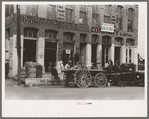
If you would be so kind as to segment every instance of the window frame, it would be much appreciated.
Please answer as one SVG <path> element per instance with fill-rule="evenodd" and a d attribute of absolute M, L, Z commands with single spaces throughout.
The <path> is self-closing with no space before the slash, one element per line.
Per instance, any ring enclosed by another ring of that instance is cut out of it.
<path fill-rule="evenodd" d="M 66 8 L 66 21 L 71 22 L 73 21 L 73 9 L 70 8 Z M 68 11 L 70 11 L 69 13 Z M 71 15 L 70 14 L 71 13 Z M 69 17 L 69 16 L 71 16 Z M 71 18 L 70 18 L 71 17 Z M 71 20 L 70 19 L 71 19 Z"/>
<path fill-rule="evenodd" d="M 82 20 L 82 24 L 87 24 L 87 13 L 83 11 L 80 11 L 80 17 Z M 84 12 L 85 17 L 82 18 L 81 13 L 83 14 Z M 84 20 L 84 18 L 85 18 L 85 19 Z"/>

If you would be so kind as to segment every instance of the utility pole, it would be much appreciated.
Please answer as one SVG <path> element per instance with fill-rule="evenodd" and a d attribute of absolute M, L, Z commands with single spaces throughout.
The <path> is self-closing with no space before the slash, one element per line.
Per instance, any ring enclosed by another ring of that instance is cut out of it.
<path fill-rule="evenodd" d="M 20 41 L 21 43 L 20 38 L 20 5 L 17 5 L 17 46 L 18 60 L 18 85 L 22 84 L 21 83 L 21 45 Z"/>

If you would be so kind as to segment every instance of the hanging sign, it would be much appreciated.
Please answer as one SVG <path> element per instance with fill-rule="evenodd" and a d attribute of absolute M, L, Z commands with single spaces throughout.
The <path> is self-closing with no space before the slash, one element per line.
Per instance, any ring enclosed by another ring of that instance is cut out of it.
<path fill-rule="evenodd" d="M 66 54 L 71 54 L 71 51 L 68 49 L 66 49 Z"/>
<path fill-rule="evenodd" d="M 65 9 L 64 5 L 60 5 L 58 6 L 57 15 L 57 20 L 60 21 L 64 21 L 65 19 Z"/>
<path fill-rule="evenodd" d="M 108 32 L 114 32 L 114 24 L 110 24 L 101 22 L 101 31 Z"/>

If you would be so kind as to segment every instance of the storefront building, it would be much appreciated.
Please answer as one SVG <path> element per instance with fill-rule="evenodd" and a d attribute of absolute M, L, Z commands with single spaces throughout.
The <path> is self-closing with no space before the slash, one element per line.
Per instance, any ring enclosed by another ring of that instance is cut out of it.
<path fill-rule="evenodd" d="M 54 64 L 58 61 L 63 61 L 64 65 L 70 60 L 74 66 L 77 62 L 81 62 L 85 66 L 89 66 L 93 63 L 95 66 L 98 62 L 105 66 L 106 66 L 110 57 L 114 63 L 117 59 L 121 63 L 128 63 L 137 62 L 137 51 L 136 53 L 137 45 L 137 27 L 138 18 L 137 7 L 135 6 L 99 5 L 87 5 L 89 6 L 83 5 L 20 5 L 21 19 L 20 17 L 21 25 L 21 65 L 23 68 L 25 61 L 31 61 L 39 63 L 43 66 L 43 72 L 49 72 L 48 66 Z M 10 76 L 15 76 L 17 73 L 17 50 L 16 46 L 17 40 L 17 30 L 16 5 L 6 5 L 6 19 L 5 17 L 6 25 L 5 41 L 6 47 L 6 55 L 5 59 L 9 61 L 9 70 Z M 113 24 L 113 20 L 115 20 Z"/>

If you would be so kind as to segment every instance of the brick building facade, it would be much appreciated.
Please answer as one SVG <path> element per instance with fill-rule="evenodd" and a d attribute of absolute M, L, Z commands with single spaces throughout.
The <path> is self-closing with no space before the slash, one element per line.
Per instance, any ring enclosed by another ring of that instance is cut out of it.
<path fill-rule="evenodd" d="M 137 63 L 138 24 L 138 6 L 134 5 L 70 5 L 55 5 L 51 4 L 47 5 L 41 5 L 20 5 L 21 19 L 21 66 L 24 67 L 24 62 L 29 61 L 33 61 L 38 63 L 43 66 L 44 72 L 48 72 L 48 66 L 57 61 L 63 61 L 65 65 L 70 58 L 74 65 L 79 61 L 85 65 L 90 66 L 92 63 L 96 65 L 99 61 L 105 67 L 110 57 L 114 63 L 117 59 L 121 63 Z M 17 51 L 16 47 L 17 35 L 17 30 L 16 5 L 5 5 L 6 12 L 5 23 L 5 42 L 6 46 L 5 59 L 9 61 L 9 68 L 10 76 L 15 76 L 17 73 Z"/>

